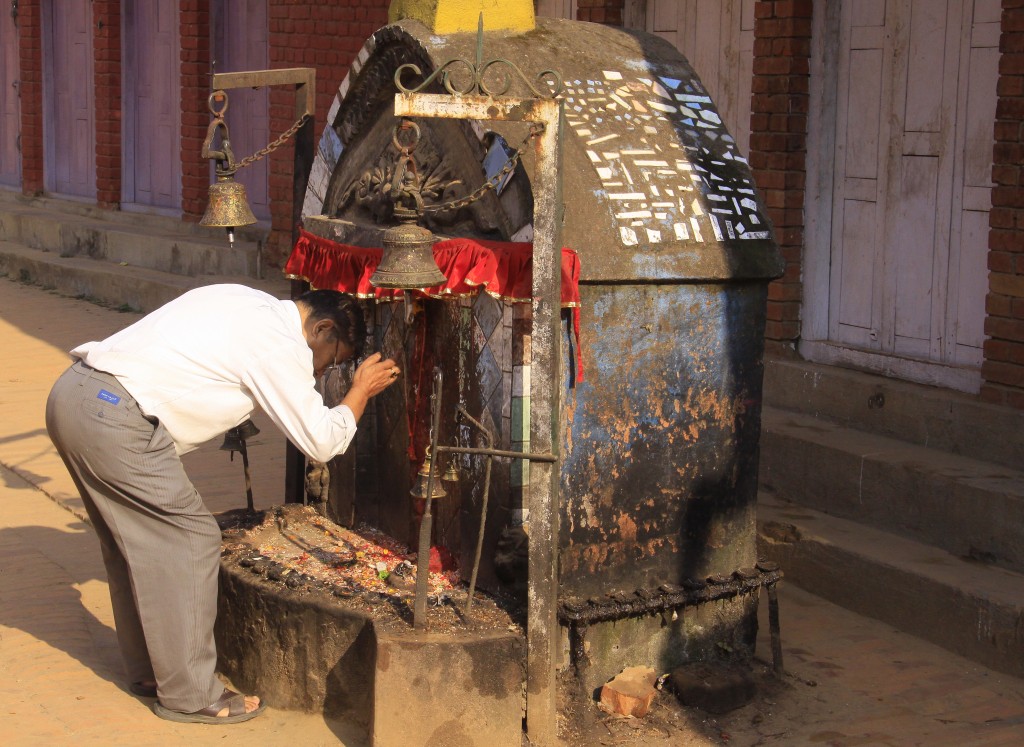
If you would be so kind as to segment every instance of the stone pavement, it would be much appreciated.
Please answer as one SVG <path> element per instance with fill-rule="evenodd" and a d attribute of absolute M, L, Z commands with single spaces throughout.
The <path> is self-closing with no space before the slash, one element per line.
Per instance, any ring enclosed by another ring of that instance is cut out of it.
<path fill-rule="evenodd" d="M 273 710 L 246 724 L 218 727 L 171 724 L 150 714 L 148 701 L 131 696 L 124 689 L 100 554 L 71 482 L 46 436 L 42 411 L 50 385 L 68 364 L 67 350 L 80 342 L 108 335 L 137 318 L 0 277 L 0 603 L 0 743 L 7 745 L 119 745 L 214 744 L 229 740 L 264 745 L 359 745 L 342 724 L 318 716 Z M 859 617 L 783 583 L 780 593 L 786 676 L 776 689 L 736 712 L 711 720 L 689 711 L 670 738 L 637 728 L 635 740 L 624 735 L 594 743 L 638 744 L 927 745 L 1024 745 L 1024 681 L 989 670 L 870 619 Z M 242 466 L 211 444 L 187 457 L 186 467 L 213 512 L 244 506 Z M 257 508 L 282 502 L 284 441 L 265 417 L 255 419 L 263 433 L 249 444 Z M 760 656 L 770 656 L 767 640 L 761 640 Z"/>

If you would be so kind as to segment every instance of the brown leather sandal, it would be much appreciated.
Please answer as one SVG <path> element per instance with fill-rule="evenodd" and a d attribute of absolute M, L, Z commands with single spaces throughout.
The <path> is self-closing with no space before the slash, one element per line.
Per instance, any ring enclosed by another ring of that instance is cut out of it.
<path fill-rule="evenodd" d="M 232 724 L 247 721 L 261 714 L 265 710 L 265 705 L 262 701 L 257 709 L 250 712 L 246 712 L 245 696 L 225 688 L 219 699 L 208 707 L 192 713 L 185 713 L 169 710 L 158 702 L 153 705 L 153 710 L 156 715 L 167 720 L 183 723 L 222 724 Z M 222 717 L 217 715 L 223 708 L 228 708 L 228 715 Z"/>

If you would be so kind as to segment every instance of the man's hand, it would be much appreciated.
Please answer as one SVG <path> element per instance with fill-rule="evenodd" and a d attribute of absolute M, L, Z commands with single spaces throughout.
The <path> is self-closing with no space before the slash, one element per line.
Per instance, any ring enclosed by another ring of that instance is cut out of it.
<path fill-rule="evenodd" d="M 378 394 L 396 381 L 401 372 L 393 359 L 382 359 L 381 353 L 374 353 L 365 359 L 356 369 L 350 390 L 343 400 L 343 404 L 349 407 L 358 422 L 369 399 Z"/>

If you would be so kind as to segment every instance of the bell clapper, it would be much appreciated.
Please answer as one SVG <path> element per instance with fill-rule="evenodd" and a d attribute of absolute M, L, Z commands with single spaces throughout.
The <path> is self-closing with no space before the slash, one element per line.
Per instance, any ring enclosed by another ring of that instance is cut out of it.
<path fill-rule="evenodd" d="M 235 240 L 234 230 L 233 226 L 226 227 L 227 236 L 229 244 L 229 248 L 233 248 Z"/>

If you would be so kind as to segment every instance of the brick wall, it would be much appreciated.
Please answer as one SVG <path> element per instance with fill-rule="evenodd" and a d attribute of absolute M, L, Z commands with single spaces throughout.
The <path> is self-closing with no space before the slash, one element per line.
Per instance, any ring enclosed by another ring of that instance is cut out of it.
<path fill-rule="evenodd" d="M 352 61 L 368 37 L 379 28 L 387 24 L 387 11 L 391 0 L 349 0 L 345 3 L 310 3 L 305 0 L 269 0 L 270 68 L 314 67 L 316 71 L 316 105 L 314 143 L 318 143 L 326 122 L 327 113 Z M 292 224 L 292 180 L 294 152 L 290 142 L 270 155 L 269 185 L 272 219 L 272 231 L 265 254 L 267 264 L 274 266 L 282 265 L 291 249 Z M 295 97 L 292 91 L 275 88 L 270 91 L 270 129 L 272 138 L 285 131 L 295 120 Z"/>
<path fill-rule="evenodd" d="M 984 344 L 982 399 L 1024 409 L 1024 165 L 1024 28 L 1024 0 L 1002 0 L 999 76 L 997 87 L 998 100 L 994 132 L 992 209 L 990 213 L 989 252 L 989 291 L 986 301 L 985 333 L 989 337 Z"/>
<path fill-rule="evenodd" d="M 205 212 L 210 181 L 210 161 L 201 157 L 203 142 L 211 120 L 207 99 L 211 90 L 210 63 L 211 53 L 210 0 L 180 0 L 179 14 L 181 99 L 181 125 L 182 213 L 185 220 L 197 222 Z"/>
<path fill-rule="evenodd" d="M 121 177 L 122 107 L 121 42 L 121 0 L 93 0 L 94 76 L 94 99 L 96 130 L 95 148 L 97 203 L 101 207 L 115 209 L 120 205 L 122 181 Z"/>
<path fill-rule="evenodd" d="M 22 189 L 25 194 L 37 194 L 42 192 L 44 184 L 43 138 L 44 132 L 42 76 L 42 32 L 40 6 L 41 0 L 21 0 L 18 13 L 20 81 L 19 85 L 21 124 Z M 0 12 L 8 12 L 8 8 Z"/>
<path fill-rule="evenodd" d="M 624 0 L 578 0 L 577 7 L 577 16 L 576 20 L 600 23 L 611 26 L 623 26 L 623 20 Z"/>
<path fill-rule="evenodd" d="M 755 30 L 751 112 L 750 162 L 756 183 L 764 198 L 785 263 L 785 276 L 769 284 L 766 338 L 791 344 L 800 337 L 801 274 L 804 243 L 804 195 L 806 171 L 806 146 L 811 37 L 812 0 L 757 0 L 755 7 Z"/>

